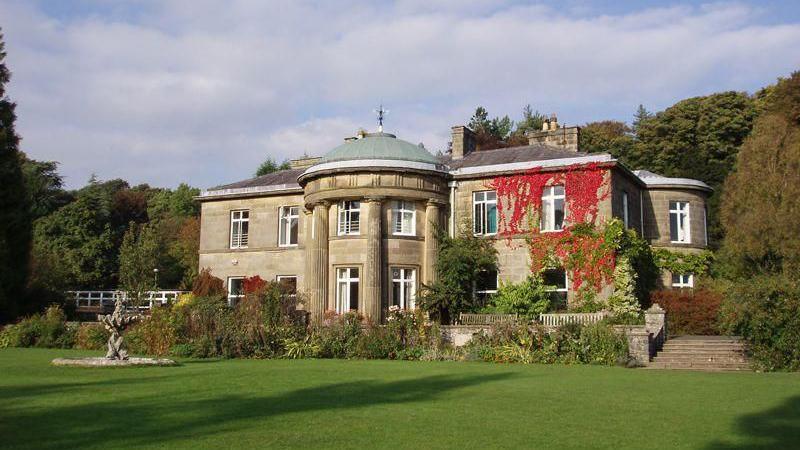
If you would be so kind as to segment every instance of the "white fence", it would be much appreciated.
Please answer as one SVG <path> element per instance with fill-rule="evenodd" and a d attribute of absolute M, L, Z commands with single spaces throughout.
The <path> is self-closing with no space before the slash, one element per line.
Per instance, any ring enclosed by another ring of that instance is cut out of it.
<path fill-rule="evenodd" d="M 543 325 L 553 327 L 575 323 L 585 325 L 596 323 L 602 320 L 611 314 L 605 310 L 600 312 L 592 313 L 558 313 L 540 314 L 539 320 Z"/>
<path fill-rule="evenodd" d="M 94 291 L 68 291 L 68 293 L 74 300 L 79 311 L 82 310 L 92 310 L 113 309 L 117 299 L 127 300 L 127 292 L 118 290 L 98 290 Z M 177 300 L 179 296 L 188 291 L 172 290 L 160 290 L 158 291 L 148 291 L 143 294 L 143 301 L 139 309 L 149 309 L 156 303 L 165 304 L 168 302 Z"/>

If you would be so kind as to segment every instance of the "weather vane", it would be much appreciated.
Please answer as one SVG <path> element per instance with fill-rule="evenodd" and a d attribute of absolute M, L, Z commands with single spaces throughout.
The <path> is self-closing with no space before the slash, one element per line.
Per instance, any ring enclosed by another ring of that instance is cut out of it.
<path fill-rule="evenodd" d="M 389 111 L 384 109 L 382 105 L 383 104 L 381 104 L 378 109 L 377 109 L 373 111 L 377 114 L 378 124 L 378 130 L 381 134 L 383 131 L 383 126 L 384 116 L 389 113 Z"/>

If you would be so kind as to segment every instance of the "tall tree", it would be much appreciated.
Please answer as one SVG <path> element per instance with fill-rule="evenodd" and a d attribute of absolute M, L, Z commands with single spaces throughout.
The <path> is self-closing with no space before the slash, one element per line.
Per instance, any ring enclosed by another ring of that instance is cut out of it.
<path fill-rule="evenodd" d="M 156 227 L 150 224 L 138 224 L 132 221 L 125 235 L 120 248 L 119 261 L 119 284 L 137 303 L 141 300 L 144 292 L 157 288 L 155 270 L 159 269 L 159 262 L 162 244 Z"/>
<path fill-rule="evenodd" d="M 608 120 L 604 121 L 588 123 L 581 128 L 581 132 L 579 136 L 579 146 L 581 151 L 593 153 L 608 153 L 623 162 L 624 164 L 629 165 L 631 160 L 635 159 L 635 139 L 632 133 L 632 129 L 624 122 Z"/>
<path fill-rule="evenodd" d="M 708 202 L 708 230 L 712 246 L 720 242 L 723 233 L 719 223 L 719 203 L 724 179 L 733 168 L 740 146 L 751 130 L 756 113 L 755 103 L 752 97 L 745 93 L 731 91 L 683 100 L 661 112 L 641 121 L 637 128 L 637 148 L 628 162 L 631 168 L 646 168 L 667 176 L 700 179 L 716 190 Z"/>
<path fill-rule="evenodd" d="M 290 163 L 286 160 L 279 164 L 271 157 L 268 157 L 258 168 L 254 176 L 261 176 L 278 171 L 290 169 Z"/>
<path fill-rule="evenodd" d="M 21 167 L 21 158 L 18 148 L 19 138 L 14 130 L 15 116 L 15 104 L 6 96 L 6 85 L 10 80 L 10 72 L 5 64 L 4 38 L 0 32 L 0 324 L 15 318 L 20 310 L 20 302 L 24 297 L 27 274 L 27 265 L 31 235 L 31 227 L 29 213 L 30 209 Z"/>
<path fill-rule="evenodd" d="M 736 169 L 726 180 L 721 209 L 722 222 L 726 232 L 723 255 L 729 258 L 738 275 L 750 275 L 760 273 L 784 272 L 796 279 L 800 274 L 800 183 L 797 178 L 800 171 L 800 72 L 795 72 L 787 79 L 782 80 L 763 97 L 763 109 L 755 123 L 751 134 L 744 143 L 738 155 Z"/>
<path fill-rule="evenodd" d="M 634 114 L 634 119 L 632 123 L 633 131 L 637 131 L 642 123 L 654 115 L 646 109 L 642 104 L 639 104 L 637 110 Z"/>
<path fill-rule="evenodd" d="M 73 196 L 63 188 L 63 180 L 57 171 L 58 162 L 52 161 L 39 161 L 28 159 L 25 154 L 21 152 L 23 174 L 30 207 L 31 219 L 34 220 L 47 215 L 74 200 Z"/>

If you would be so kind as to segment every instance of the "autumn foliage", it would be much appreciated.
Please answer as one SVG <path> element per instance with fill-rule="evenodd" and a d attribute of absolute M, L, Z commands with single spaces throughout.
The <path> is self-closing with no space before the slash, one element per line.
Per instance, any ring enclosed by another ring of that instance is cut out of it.
<path fill-rule="evenodd" d="M 695 290 L 663 290 L 652 292 L 651 299 L 653 303 L 657 303 L 666 310 L 668 319 L 668 330 L 671 335 L 685 335 L 689 334 L 704 335 L 711 335 L 718 334 L 718 319 L 720 307 L 723 298 L 721 294 L 707 289 L 699 289 Z"/>

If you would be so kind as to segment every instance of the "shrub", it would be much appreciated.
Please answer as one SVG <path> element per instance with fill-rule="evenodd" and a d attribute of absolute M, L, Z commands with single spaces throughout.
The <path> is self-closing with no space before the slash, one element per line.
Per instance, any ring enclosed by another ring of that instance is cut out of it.
<path fill-rule="evenodd" d="M 501 283 L 497 293 L 492 297 L 491 302 L 482 312 L 488 313 L 509 314 L 516 314 L 529 320 L 537 318 L 540 314 L 545 313 L 550 309 L 552 292 L 548 291 L 546 287 L 542 282 L 541 277 L 529 276 L 525 281 L 518 283 Z"/>
<path fill-rule="evenodd" d="M 102 350 L 107 346 L 108 334 L 102 325 L 98 323 L 81 323 L 77 329 L 76 335 L 75 348 L 85 350 Z"/>
<path fill-rule="evenodd" d="M 171 309 L 167 307 L 153 307 L 150 312 L 149 316 L 144 318 L 141 322 L 135 325 L 140 346 L 137 350 L 142 353 L 159 356 L 166 356 L 177 341 L 177 332 L 174 318 Z"/>
<path fill-rule="evenodd" d="M 727 333 L 741 335 L 747 343 L 755 365 L 762 370 L 800 370 L 800 288 L 797 281 L 784 276 L 761 276 L 750 278 L 746 281 L 735 284 L 727 291 L 721 313 L 721 327 Z"/>
<path fill-rule="evenodd" d="M 356 346 L 358 339 L 362 332 L 361 321 L 362 318 L 355 312 L 348 312 L 340 315 L 330 312 L 326 312 L 323 323 L 316 326 L 312 329 L 312 340 L 319 349 L 318 356 L 324 358 L 350 358 L 355 356 L 356 352 Z"/>
<path fill-rule="evenodd" d="M 623 256 L 618 258 L 616 266 L 614 270 L 614 292 L 608 300 L 608 306 L 613 315 L 619 317 L 637 317 L 641 311 L 640 305 L 635 293 L 637 276 L 628 258 Z"/>
<path fill-rule="evenodd" d="M 200 297 L 217 296 L 222 296 L 226 295 L 224 284 L 223 280 L 212 275 L 210 269 L 204 267 L 195 279 L 192 288 L 192 293 L 196 296 Z"/>
<path fill-rule="evenodd" d="M 694 290 L 660 290 L 653 293 L 651 299 L 653 303 L 657 303 L 666 311 L 668 324 L 667 328 L 670 335 L 698 334 L 703 335 L 714 335 L 719 333 L 718 320 L 722 297 L 720 293 L 706 289 L 698 289 Z"/>
<path fill-rule="evenodd" d="M 580 340 L 582 348 L 582 362 L 589 364 L 599 364 L 610 365 L 623 363 L 627 361 L 628 355 L 628 343 L 626 337 L 622 334 L 617 332 L 610 326 L 604 323 L 596 323 L 582 328 L 580 332 Z"/>
<path fill-rule="evenodd" d="M 67 328 L 66 317 L 60 306 L 54 305 L 47 308 L 44 314 L 34 314 L 21 320 L 15 324 L 9 325 L 4 328 L 0 340 L 4 346 L 13 347 L 73 348 L 75 337 L 75 330 Z"/>

